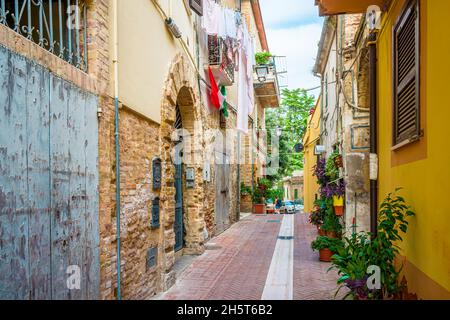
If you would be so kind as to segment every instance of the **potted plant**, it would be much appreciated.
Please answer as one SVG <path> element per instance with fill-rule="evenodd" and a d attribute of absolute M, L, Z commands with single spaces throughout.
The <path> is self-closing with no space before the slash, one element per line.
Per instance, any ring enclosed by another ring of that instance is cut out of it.
<path fill-rule="evenodd" d="M 247 186 L 246 186 L 244 182 L 241 182 L 241 195 L 244 196 L 249 195 L 253 192 L 252 191 L 251 187 Z"/>
<path fill-rule="evenodd" d="M 309 216 L 309 222 L 315 226 L 316 226 L 318 230 L 323 223 L 323 212 L 320 207 L 321 206 L 315 205 L 313 209 L 313 210 Z"/>
<path fill-rule="evenodd" d="M 338 168 L 342 168 L 343 166 L 343 160 L 342 155 L 335 151 L 330 157 L 334 163 L 335 167 Z"/>
<path fill-rule="evenodd" d="M 344 200 L 343 196 L 335 195 L 333 197 L 333 203 L 334 211 L 336 216 L 343 216 L 344 214 Z"/>
<path fill-rule="evenodd" d="M 321 196 L 325 198 L 329 198 L 333 200 L 333 205 L 335 213 L 338 216 L 342 216 L 344 213 L 344 203 L 345 185 L 343 180 L 339 180 L 338 182 L 333 182 L 329 183 L 323 187 L 321 189 Z"/>
<path fill-rule="evenodd" d="M 259 65 L 265 65 L 269 64 L 270 60 L 273 56 L 270 52 L 259 52 L 261 53 L 256 53 L 255 56 L 256 64 Z"/>
<path fill-rule="evenodd" d="M 357 300 L 378 299 L 383 299 L 390 300 L 400 298 L 401 294 L 404 289 L 404 283 L 398 280 L 402 266 L 398 266 L 396 259 L 399 253 L 399 245 L 408 229 L 408 223 L 407 219 L 416 215 L 410 209 L 403 198 L 397 194 L 398 188 L 396 192 L 388 195 L 381 205 L 378 217 L 377 235 L 374 239 L 369 240 L 372 235 L 368 233 L 353 234 L 351 238 L 344 238 L 344 246 L 339 247 L 336 254 L 332 257 L 333 269 L 337 269 L 340 276 L 338 283 L 343 287 L 347 287 L 350 291 L 344 298 L 352 298 Z M 369 266 L 378 266 L 380 269 L 381 290 L 368 290 L 366 283 L 368 276 L 366 273 Z"/>
<path fill-rule="evenodd" d="M 253 205 L 253 213 L 256 214 L 264 214 L 266 213 L 265 196 L 265 192 L 259 188 L 255 188 L 252 195 Z"/>
<path fill-rule="evenodd" d="M 325 173 L 328 177 L 330 182 L 336 181 L 339 177 L 340 173 L 339 171 L 339 167 L 336 166 L 334 161 L 336 154 L 332 154 L 327 160 L 325 166 Z"/>
<path fill-rule="evenodd" d="M 331 262 L 333 254 L 336 253 L 343 244 L 341 240 L 324 236 L 318 236 L 316 240 L 311 243 L 311 248 L 315 251 L 319 251 L 319 257 L 320 261 L 325 262 Z"/>
<path fill-rule="evenodd" d="M 331 199 L 327 199 L 326 204 L 327 206 L 325 210 L 325 213 L 322 226 L 321 225 L 321 230 L 323 230 L 326 236 L 330 237 L 331 238 L 340 238 L 342 233 L 342 226 L 338 217 L 335 215 Z"/>

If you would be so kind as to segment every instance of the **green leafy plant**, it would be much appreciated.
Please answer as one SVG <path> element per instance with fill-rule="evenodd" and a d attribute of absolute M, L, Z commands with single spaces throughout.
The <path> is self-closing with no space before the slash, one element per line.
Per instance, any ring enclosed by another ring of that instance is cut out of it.
<path fill-rule="evenodd" d="M 315 240 L 311 243 L 311 247 L 314 251 L 318 251 L 324 249 L 328 249 L 333 252 L 337 252 L 343 245 L 343 244 L 342 240 L 325 236 L 318 236 L 316 240 Z"/>
<path fill-rule="evenodd" d="M 252 188 L 248 186 L 246 186 L 244 182 L 241 182 L 240 191 L 242 196 L 243 195 L 250 195 L 252 192 Z"/>
<path fill-rule="evenodd" d="M 254 204 L 263 204 L 266 195 L 266 191 L 260 188 L 255 188 L 252 193 L 252 200 Z"/>
<path fill-rule="evenodd" d="M 328 232 L 334 232 L 339 237 L 343 228 L 339 219 L 334 212 L 333 206 L 333 202 L 332 198 L 323 198 L 319 200 L 322 217 L 322 223 L 321 230 Z"/>
<path fill-rule="evenodd" d="M 332 260 L 333 265 L 329 270 L 334 269 L 338 270 L 339 278 L 337 282 L 339 286 L 335 296 L 339 293 L 341 289 L 346 288 L 350 289 L 348 293 L 344 296 L 344 299 L 350 298 L 364 300 L 369 298 L 373 298 L 373 292 L 370 292 L 367 287 L 367 281 L 368 277 L 367 273 L 367 269 L 373 259 L 369 256 L 370 248 L 370 240 L 366 233 L 354 233 L 351 237 L 343 239 L 344 245 L 338 249 L 335 255 L 333 255 Z"/>
<path fill-rule="evenodd" d="M 328 177 L 330 181 L 334 181 L 338 179 L 339 177 L 339 169 L 335 164 L 335 158 L 340 155 L 339 154 L 338 152 L 333 152 L 328 158 L 326 162 L 325 168 L 325 172 Z"/>
<path fill-rule="evenodd" d="M 268 64 L 273 55 L 269 52 L 261 52 L 255 54 L 255 58 L 257 65 L 264 65 Z"/>
<path fill-rule="evenodd" d="M 402 233 L 407 233 L 409 222 L 405 219 L 415 216 L 415 213 L 407 206 L 404 198 L 398 195 L 399 188 L 393 193 L 389 194 L 381 204 L 378 219 L 377 236 L 372 243 L 370 254 L 374 257 L 373 264 L 381 267 L 382 298 L 391 298 L 400 293 L 403 287 L 399 284 L 398 277 L 401 270 L 396 269 L 394 261 L 400 250 L 398 243 L 403 241 Z"/>
<path fill-rule="evenodd" d="M 395 192 L 388 195 L 381 205 L 378 217 L 377 235 L 371 242 L 369 239 L 372 235 L 368 233 L 355 234 L 348 238 L 344 239 L 344 246 L 337 251 L 333 258 L 333 268 L 337 269 L 340 276 L 338 282 L 341 286 L 340 289 L 344 286 L 350 289 L 349 295 L 359 299 L 391 299 L 398 295 L 403 288 L 398 279 L 401 269 L 397 269 L 394 261 L 400 250 L 398 243 L 403 241 L 402 233 L 406 233 L 408 229 L 408 223 L 407 218 L 415 215 L 406 204 L 405 199 L 398 195 L 399 188 Z M 381 290 L 377 291 L 369 291 L 366 286 L 367 274 L 367 268 L 372 265 L 380 267 L 381 273 Z"/>
<path fill-rule="evenodd" d="M 266 198 L 268 199 L 270 199 L 274 202 L 276 198 L 280 198 L 279 199 L 283 198 L 284 192 L 283 188 L 277 187 L 277 186 L 270 189 L 266 192 Z"/>

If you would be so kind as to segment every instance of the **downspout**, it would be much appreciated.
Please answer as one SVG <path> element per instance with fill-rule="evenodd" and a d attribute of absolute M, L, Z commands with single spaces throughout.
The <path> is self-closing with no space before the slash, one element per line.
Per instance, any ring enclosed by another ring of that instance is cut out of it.
<path fill-rule="evenodd" d="M 377 39 L 377 31 L 371 31 L 368 44 L 369 46 L 369 70 L 370 92 L 370 213 L 371 211 L 370 220 L 370 227 L 373 240 L 377 235 L 378 207 L 378 146 L 377 141 L 378 137 L 377 122 L 377 47 L 376 43 Z"/>
<path fill-rule="evenodd" d="M 116 229 L 117 251 L 117 300 L 121 300 L 121 228 L 120 223 L 121 215 L 120 192 L 120 151 L 119 118 L 119 89 L 118 46 L 118 0 L 113 0 L 113 48 L 114 83 L 115 120 L 115 145 L 116 167 Z"/>

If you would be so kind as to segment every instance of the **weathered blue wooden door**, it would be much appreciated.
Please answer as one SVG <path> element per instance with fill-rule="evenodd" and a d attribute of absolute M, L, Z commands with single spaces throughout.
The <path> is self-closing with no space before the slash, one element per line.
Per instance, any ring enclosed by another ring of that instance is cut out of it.
<path fill-rule="evenodd" d="M 96 97 L 53 75 L 46 69 L 0 46 L 0 299 L 96 299 L 99 295 L 99 237 L 98 214 L 98 154 L 97 101 Z"/>

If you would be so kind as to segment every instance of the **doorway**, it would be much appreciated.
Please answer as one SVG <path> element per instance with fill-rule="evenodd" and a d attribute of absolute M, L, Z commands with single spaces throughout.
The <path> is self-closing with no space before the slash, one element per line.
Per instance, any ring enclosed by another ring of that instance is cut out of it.
<path fill-rule="evenodd" d="M 182 161 L 183 155 L 182 151 L 176 152 L 174 165 L 175 167 L 175 177 L 174 181 L 175 187 L 175 220 L 174 224 L 175 240 L 175 251 L 177 252 L 183 249 L 184 245 L 184 225 L 183 202 L 183 165 Z M 177 103 L 176 110 L 176 119 L 174 125 L 174 130 L 180 130 L 183 128 L 181 115 L 179 107 Z M 175 146 L 183 143 L 183 139 L 182 135 L 178 135 L 179 139 L 175 142 Z"/>

